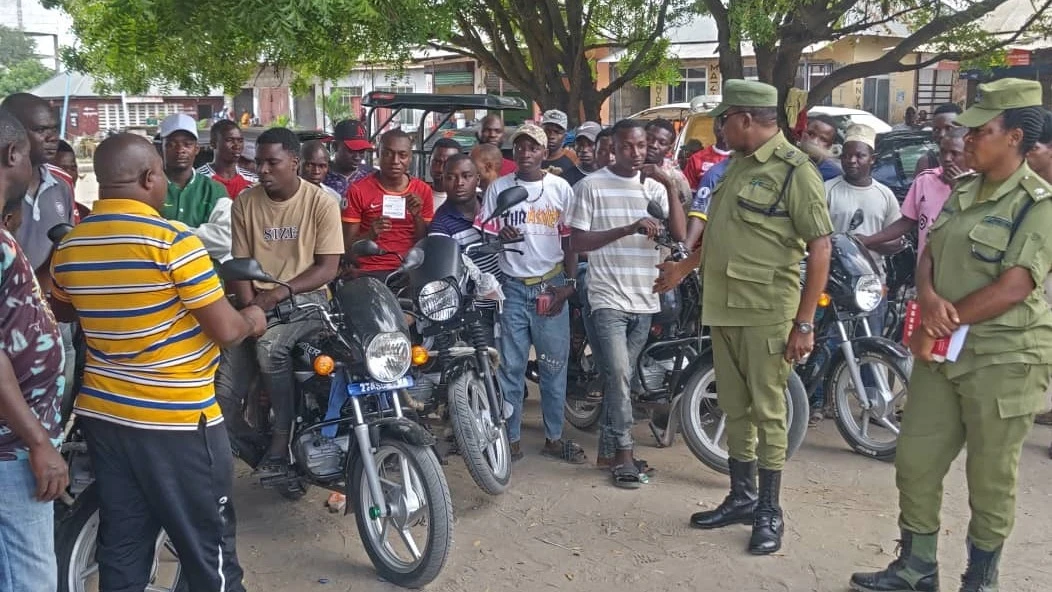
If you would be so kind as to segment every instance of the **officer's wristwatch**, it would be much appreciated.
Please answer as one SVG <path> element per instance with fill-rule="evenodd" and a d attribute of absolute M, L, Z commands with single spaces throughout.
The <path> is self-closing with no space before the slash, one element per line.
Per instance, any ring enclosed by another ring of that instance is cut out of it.
<path fill-rule="evenodd" d="M 794 320 L 794 325 L 798 333 L 803 334 L 811 334 L 814 328 L 811 322 L 804 321 Z"/>

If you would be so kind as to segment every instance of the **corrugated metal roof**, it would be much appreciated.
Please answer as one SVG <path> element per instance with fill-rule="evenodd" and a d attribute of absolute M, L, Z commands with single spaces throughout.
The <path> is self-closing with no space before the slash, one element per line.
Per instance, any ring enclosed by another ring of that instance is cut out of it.
<path fill-rule="evenodd" d="M 119 93 L 104 95 L 95 91 L 95 79 L 89 75 L 72 72 L 69 75 L 69 94 L 71 98 L 97 98 L 118 97 Z M 42 98 L 49 99 L 62 98 L 66 95 L 67 83 L 67 72 L 57 74 L 29 92 Z M 158 87 L 150 87 L 146 94 L 136 96 L 163 97 L 195 97 L 200 95 L 192 94 L 180 89 L 170 89 L 166 91 Z M 224 96 L 222 91 L 218 89 L 212 89 L 211 93 L 206 96 L 220 97 Z"/>

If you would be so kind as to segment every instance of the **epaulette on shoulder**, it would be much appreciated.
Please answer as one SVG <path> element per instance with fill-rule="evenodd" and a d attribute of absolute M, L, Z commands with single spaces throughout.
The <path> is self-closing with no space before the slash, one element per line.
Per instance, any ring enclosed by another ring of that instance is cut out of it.
<path fill-rule="evenodd" d="M 800 166 L 809 161 L 809 157 L 805 152 L 787 142 L 776 147 L 774 151 L 774 155 L 795 167 Z"/>
<path fill-rule="evenodd" d="M 1052 197 L 1052 188 L 1049 184 L 1036 174 L 1027 174 L 1020 181 L 1020 186 L 1036 201 L 1040 201 Z"/>

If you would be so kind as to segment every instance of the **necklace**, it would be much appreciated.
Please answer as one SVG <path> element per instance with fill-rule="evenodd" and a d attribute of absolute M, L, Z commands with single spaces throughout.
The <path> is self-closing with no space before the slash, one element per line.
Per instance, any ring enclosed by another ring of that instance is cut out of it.
<path fill-rule="evenodd" d="M 545 190 L 544 178 L 547 172 L 543 172 L 541 178 L 537 181 L 522 181 L 517 173 L 514 175 L 514 179 L 515 185 L 521 187 L 520 182 L 521 181 L 529 183 L 541 182 L 541 190 L 539 194 L 535 198 L 531 199 L 527 198 L 526 203 L 535 203 L 543 197 Z"/>

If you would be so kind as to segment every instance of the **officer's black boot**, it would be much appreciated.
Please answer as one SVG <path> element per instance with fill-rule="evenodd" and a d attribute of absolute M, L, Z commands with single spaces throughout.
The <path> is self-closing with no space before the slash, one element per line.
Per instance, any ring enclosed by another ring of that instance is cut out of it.
<path fill-rule="evenodd" d="M 766 555 L 776 552 L 780 549 L 784 527 L 783 515 L 779 502 L 781 471 L 759 469 L 759 497 L 753 519 L 751 536 L 748 548 L 749 552 L 755 555 Z"/>
<path fill-rule="evenodd" d="M 1001 547 L 994 551 L 981 551 L 969 540 L 968 545 L 968 565 L 966 571 L 962 576 L 960 592 L 998 592 L 998 568 L 1001 552 Z"/>
<path fill-rule="evenodd" d="M 860 592 L 939 592 L 939 581 L 937 559 L 937 550 L 938 532 L 930 534 L 917 534 L 906 530 L 902 530 L 898 557 L 884 570 L 878 572 L 853 574 L 850 581 L 851 589 Z"/>
<path fill-rule="evenodd" d="M 751 524 L 753 520 L 753 513 L 757 503 L 756 472 L 756 461 L 745 462 L 729 458 L 731 487 L 729 494 L 721 504 L 714 510 L 696 513 L 691 516 L 690 522 L 693 527 L 703 529 L 714 529 L 733 524 Z"/>

